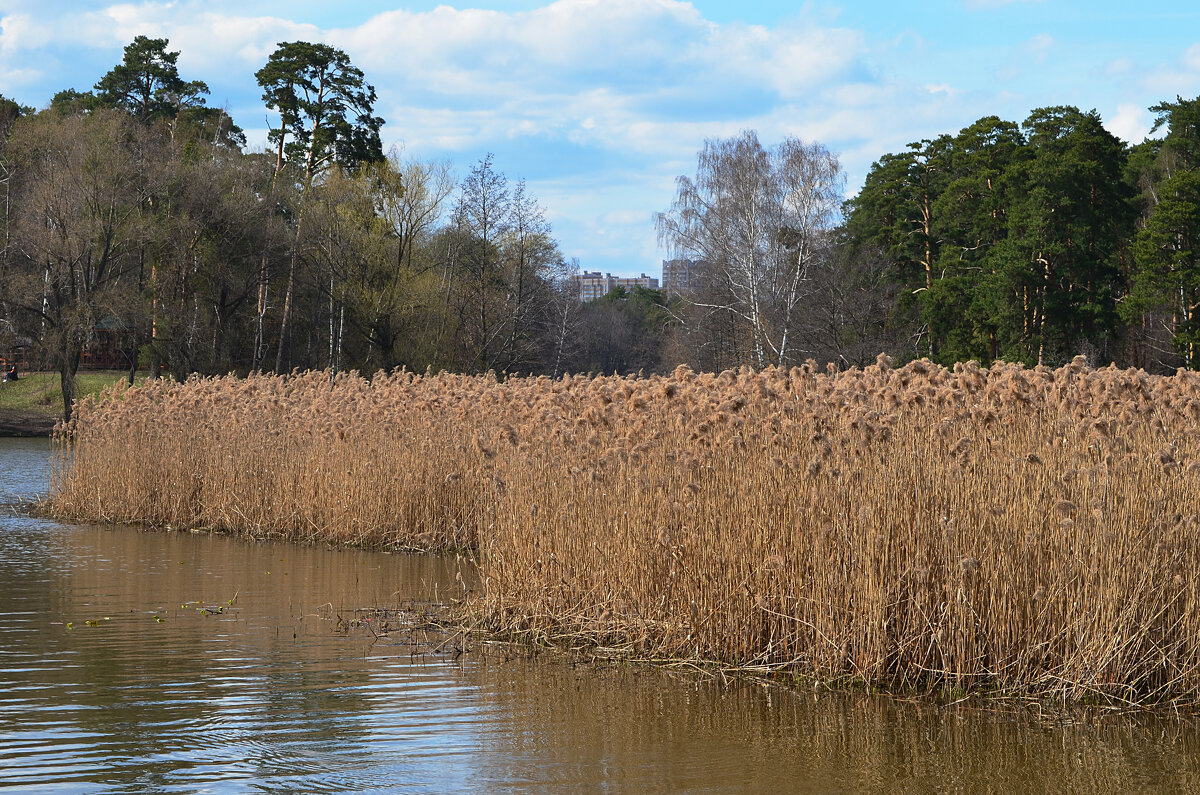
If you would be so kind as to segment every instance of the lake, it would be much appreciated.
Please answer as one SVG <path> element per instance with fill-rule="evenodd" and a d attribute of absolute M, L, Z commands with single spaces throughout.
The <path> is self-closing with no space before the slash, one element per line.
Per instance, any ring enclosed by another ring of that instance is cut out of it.
<path fill-rule="evenodd" d="M 1054 791 L 1200 791 L 1200 722 L 1190 716 L 955 706 L 715 680 L 638 666 L 583 664 L 551 654 L 534 658 L 499 646 L 459 654 L 451 637 L 382 631 L 380 608 L 410 608 L 458 597 L 476 576 L 469 561 L 452 557 L 412 556 L 242 540 L 225 536 L 55 523 L 7 506 L 0 517 L 0 792 L 609 792 Z M 0 439 L 0 503 L 29 499 L 48 489 L 49 447 L 45 440 Z"/>

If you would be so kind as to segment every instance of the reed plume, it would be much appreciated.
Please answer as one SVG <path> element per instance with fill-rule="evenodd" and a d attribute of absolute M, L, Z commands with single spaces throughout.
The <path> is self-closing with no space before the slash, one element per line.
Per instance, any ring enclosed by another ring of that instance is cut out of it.
<path fill-rule="evenodd" d="M 936 692 L 962 689 L 1122 702 L 1200 702 L 1200 626 L 1196 572 L 1200 570 L 1200 376 L 1092 368 L 1078 358 L 1062 369 L 961 365 L 949 370 L 923 360 L 896 367 L 883 356 L 871 368 L 821 371 L 814 362 L 784 370 L 695 373 L 683 366 L 667 376 L 528 378 L 399 373 L 373 375 L 315 373 L 152 382 L 83 401 L 58 436 L 59 454 L 48 511 L 65 518 L 207 528 L 252 535 L 403 549 L 469 549 L 477 556 L 485 588 L 470 605 L 484 628 L 513 637 L 624 648 L 648 660 L 686 660 Z"/>

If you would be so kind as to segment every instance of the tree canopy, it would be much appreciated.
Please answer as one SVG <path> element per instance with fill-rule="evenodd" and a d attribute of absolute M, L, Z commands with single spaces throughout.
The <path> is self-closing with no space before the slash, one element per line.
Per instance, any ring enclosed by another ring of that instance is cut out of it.
<path fill-rule="evenodd" d="M 285 161 L 299 164 L 307 183 L 333 164 L 351 167 L 361 163 L 381 160 L 383 155 L 379 132 L 384 120 L 372 114 L 376 96 L 374 87 L 367 83 L 363 72 L 352 64 L 344 51 L 325 44 L 296 41 L 282 42 L 255 76 L 261 88 L 266 106 L 280 113 L 280 126 L 270 131 L 269 140 L 276 145 L 278 170 Z"/>
<path fill-rule="evenodd" d="M 1157 137 L 1127 146 L 1105 129 L 1098 114 L 1068 105 L 1034 109 L 1022 123 L 989 114 L 956 132 L 936 133 L 877 159 L 856 196 L 845 203 L 838 157 L 816 141 L 762 142 L 754 131 L 704 142 L 692 174 L 679 177 L 673 202 L 656 219 L 660 239 L 688 272 L 682 283 L 616 291 L 589 304 L 581 301 L 578 261 L 566 262 L 543 209 L 523 180 L 508 177 L 489 154 L 455 178 L 451 164 L 383 154 L 375 90 L 345 53 L 326 43 L 282 42 L 256 74 L 265 102 L 280 115 L 268 152 L 243 152 L 244 137 L 226 112 L 208 107 L 206 82 L 181 78 L 169 40 L 138 36 L 90 92 L 60 90 L 41 113 L 0 96 L 0 193 L 5 211 L 0 266 L 0 350 L 23 341 L 42 365 L 58 369 L 69 397 L 75 372 L 92 350 L 106 349 L 106 362 L 175 375 L 260 370 L 274 353 L 274 368 L 429 368 L 506 373 L 668 370 L 683 362 L 702 369 L 826 362 L 862 366 L 884 351 L 900 361 L 928 355 L 946 364 L 967 359 L 1059 364 L 1082 352 L 1095 364 L 1114 362 L 1162 371 L 1200 365 L 1200 98 L 1155 104 Z"/>
<path fill-rule="evenodd" d="M 116 65 L 94 85 L 99 105 L 124 109 L 143 122 L 158 118 L 172 118 L 184 109 L 204 106 L 209 89 L 206 83 L 200 80 L 184 81 L 178 73 L 177 62 L 180 51 L 167 51 L 168 39 L 158 39 L 140 35 L 124 48 L 123 62 Z"/>
<path fill-rule="evenodd" d="M 1098 114 L 1067 106 L 1035 109 L 1020 126 L 993 116 L 983 118 L 953 136 L 947 135 L 910 145 L 905 153 L 883 156 L 873 167 L 860 194 L 846 206 L 849 245 L 873 249 L 893 263 L 895 277 L 908 288 L 896 306 L 895 321 L 911 323 L 913 338 L 920 340 L 913 350 L 945 362 L 1002 358 L 1029 362 L 1058 361 L 1083 350 L 1102 360 L 1114 357 L 1118 328 L 1117 306 L 1127 289 L 1122 271 L 1135 218 L 1132 188 L 1126 178 L 1127 154 L 1124 145 L 1103 127 Z"/>

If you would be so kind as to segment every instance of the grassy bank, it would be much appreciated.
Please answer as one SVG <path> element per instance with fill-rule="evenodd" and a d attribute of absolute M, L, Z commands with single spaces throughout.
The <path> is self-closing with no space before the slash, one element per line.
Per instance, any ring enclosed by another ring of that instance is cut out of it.
<path fill-rule="evenodd" d="M 267 536 L 410 548 L 476 548 L 485 587 L 473 607 L 489 631 L 514 636 L 623 648 L 648 659 L 704 661 L 910 690 L 994 692 L 1140 703 L 1200 700 L 1200 616 L 1196 604 L 1200 551 L 1200 376 L 1186 372 L 1166 379 L 1131 371 L 1087 370 L 1080 360 L 1061 370 L 960 366 L 951 371 L 920 361 L 896 370 L 883 361 L 863 371 L 821 375 L 812 368 L 646 378 L 494 379 L 444 375 L 266 377 L 152 384 L 122 393 L 122 400 L 83 401 L 71 429 L 73 468 L 56 473 L 52 511 L 71 518 L 209 527 Z"/>
<path fill-rule="evenodd" d="M 60 377 L 57 372 L 42 371 L 22 373 L 17 381 L 0 382 L 0 435 L 48 435 L 64 412 Z M 79 397 L 98 395 L 118 381 L 128 377 L 125 371 L 87 371 L 77 374 L 77 393 Z"/>

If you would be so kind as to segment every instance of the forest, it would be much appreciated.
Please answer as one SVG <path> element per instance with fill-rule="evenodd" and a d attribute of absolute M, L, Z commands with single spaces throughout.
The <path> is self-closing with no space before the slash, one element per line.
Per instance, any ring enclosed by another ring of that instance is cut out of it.
<path fill-rule="evenodd" d="M 844 237 L 849 246 L 886 261 L 886 281 L 902 286 L 895 313 L 906 318 L 912 350 L 944 363 L 967 360 L 1059 364 L 1081 353 L 1093 364 L 1115 363 L 1160 371 L 1200 365 L 1196 309 L 1200 298 L 1195 243 L 1199 228 L 1200 100 L 1178 100 L 1154 105 L 1155 131 L 1165 128 L 1166 135 L 1129 147 L 1103 128 L 1098 113 L 1065 106 L 1035 109 L 1021 125 L 989 116 L 958 132 L 911 144 L 904 152 L 885 155 L 873 167 L 860 194 L 848 203 Z"/>
<path fill-rule="evenodd" d="M 490 155 L 464 169 L 382 147 L 374 88 L 344 52 L 322 43 L 282 42 L 254 76 L 279 120 L 264 151 L 252 151 L 228 112 L 208 105 L 208 85 L 181 77 L 168 40 L 138 36 L 90 91 L 62 90 L 39 110 L 0 98 L 0 179 L 5 207 L 0 282 L 0 353 L 26 348 L 30 359 L 61 374 L 67 411 L 84 351 L 104 345 L 127 367 L 175 377 L 306 369 L 531 374 L 668 372 L 681 363 L 699 370 L 793 365 L 810 359 L 842 368 L 868 364 L 882 351 L 899 361 L 1063 363 L 1082 353 L 1093 366 L 1114 363 L 1161 372 L 1200 366 L 1200 277 L 1194 240 L 1200 221 L 1200 98 L 1155 105 L 1157 137 L 1129 146 L 1104 129 L 1098 114 L 1071 107 L 1037 108 L 1020 124 L 993 117 L 878 158 L 859 193 L 848 199 L 838 157 L 820 144 L 790 138 L 765 146 L 753 131 L 704 143 L 694 176 L 680 176 L 672 204 L 652 219 L 665 252 L 697 262 L 689 289 L 672 295 L 639 288 L 581 304 L 570 278 L 580 265 L 563 257 L 543 209 L 521 179 L 508 177 Z"/>

